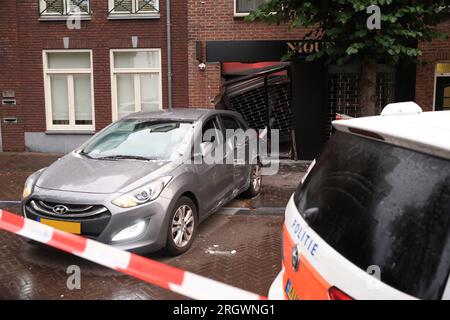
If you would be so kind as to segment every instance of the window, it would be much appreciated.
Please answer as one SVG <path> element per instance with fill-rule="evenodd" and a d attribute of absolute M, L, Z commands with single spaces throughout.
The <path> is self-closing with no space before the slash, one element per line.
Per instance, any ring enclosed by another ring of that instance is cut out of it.
<path fill-rule="evenodd" d="M 223 125 L 225 130 L 236 130 L 241 129 L 241 126 L 239 122 L 234 118 L 233 117 L 221 116 Z"/>
<path fill-rule="evenodd" d="M 193 123 L 167 120 L 155 120 L 143 121 L 140 119 L 124 119 L 113 124 L 88 144 L 83 150 L 83 154 L 89 157 L 96 158 L 112 157 L 123 158 L 138 158 L 157 160 L 172 160 L 179 157 L 181 152 L 189 151 L 188 146 L 193 133 L 192 124 Z"/>
<path fill-rule="evenodd" d="M 235 0 L 235 10 L 234 15 L 237 16 L 243 16 L 248 15 L 251 11 L 255 10 L 260 6 L 266 2 L 268 1 L 266 0 Z"/>
<path fill-rule="evenodd" d="M 112 18 L 159 18 L 159 0 L 109 0 L 109 17 Z"/>
<path fill-rule="evenodd" d="M 90 11 L 89 0 L 39 0 L 40 14 L 42 16 L 59 16 L 75 14 L 89 15 Z"/>
<path fill-rule="evenodd" d="M 48 130 L 95 130 L 94 123 L 92 63 L 91 51 L 44 51 L 44 75 L 47 127 Z"/>
<path fill-rule="evenodd" d="M 157 111 L 162 109 L 161 74 L 161 54 L 160 49 L 125 49 L 123 50 L 111 50 L 111 57 L 113 112 L 113 119 L 117 120 L 131 113 L 142 111 Z"/>
<path fill-rule="evenodd" d="M 306 222 L 325 242 L 347 259 L 364 271 L 371 265 L 378 265 L 382 269 L 381 281 L 401 291 L 422 299 L 440 299 L 446 284 L 450 267 L 450 238 L 448 232 L 450 225 L 450 161 L 394 145 L 337 131 L 331 138 L 308 177 L 295 193 L 294 200 L 300 213 L 304 216 L 304 212 L 309 209 L 318 208 L 317 214 L 304 217 Z"/>
<path fill-rule="evenodd" d="M 435 73 L 435 84 L 434 103 L 434 107 L 435 111 L 450 110 L 450 62 L 441 62 L 436 64 Z"/>

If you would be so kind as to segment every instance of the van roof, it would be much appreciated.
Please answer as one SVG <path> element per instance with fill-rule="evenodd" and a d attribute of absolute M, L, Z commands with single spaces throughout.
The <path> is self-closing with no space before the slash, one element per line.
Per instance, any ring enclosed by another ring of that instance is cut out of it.
<path fill-rule="evenodd" d="M 337 130 L 359 135 L 374 139 L 382 140 L 389 143 L 429 154 L 448 159 L 450 159 L 450 111 L 438 111 L 436 112 L 425 112 L 413 114 L 400 114 L 358 118 L 347 120 L 334 121 L 333 125 Z"/>

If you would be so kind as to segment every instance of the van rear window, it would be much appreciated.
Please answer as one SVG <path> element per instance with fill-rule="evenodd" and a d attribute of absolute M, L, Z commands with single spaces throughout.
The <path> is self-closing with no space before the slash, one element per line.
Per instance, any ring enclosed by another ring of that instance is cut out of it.
<path fill-rule="evenodd" d="M 302 186 L 295 193 L 294 200 L 300 213 L 310 208 L 319 208 L 318 214 L 307 219 L 308 224 L 331 246 L 342 255 L 364 271 L 370 266 L 377 265 L 381 270 L 381 281 L 401 291 L 422 299 L 440 299 L 444 290 L 449 273 L 450 261 L 450 161 L 367 138 L 336 131 L 328 143 L 312 171 Z"/>

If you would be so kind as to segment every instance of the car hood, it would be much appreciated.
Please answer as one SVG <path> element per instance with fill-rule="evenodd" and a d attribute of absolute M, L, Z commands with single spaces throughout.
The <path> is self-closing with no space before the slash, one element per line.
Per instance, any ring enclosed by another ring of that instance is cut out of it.
<path fill-rule="evenodd" d="M 126 192 L 132 190 L 141 186 L 155 178 L 167 175 L 177 166 L 173 162 L 167 161 L 149 161 L 127 160 L 119 160 L 115 161 L 88 159 L 72 153 L 61 158 L 46 169 L 41 175 L 36 183 L 37 186 L 41 188 L 73 192 L 98 193 L 107 194 L 119 192 Z"/>

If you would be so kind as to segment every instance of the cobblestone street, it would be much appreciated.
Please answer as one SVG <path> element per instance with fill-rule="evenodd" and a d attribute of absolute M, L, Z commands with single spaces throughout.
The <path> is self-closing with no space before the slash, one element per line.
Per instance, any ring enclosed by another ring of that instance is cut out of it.
<path fill-rule="evenodd" d="M 270 285 L 280 268 L 282 209 L 306 170 L 307 163 L 286 163 L 281 166 L 279 175 L 264 179 L 263 192 L 259 197 L 251 200 L 237 199 L 228 204 L 226 208 L 209 218 L 200 226 L 199 233 L 190 251 L 180 257 L 170 258 L 160 254 L 154 254 L 149 257 L 182 269 L 192 272 L 266 296 Z M 185 299 L 183 297 L 116 272 L 42 245 L 32 244 L 16 235 L 0 231 L 0 299 Z M 19 200 L 26 177 L 34 171 L 46 166 L 58 158 L 58 155 L 31 154 L 25 153 L 0 154 L 0 201 L 14 201 Z M 69 265 L 80 265 L 82 277 L 80 290 L 68 290 L 66 284 L 68 276 L 66 272 Z M 19 214 L 19 206 L 4 202 L 2 207 Z"/>

